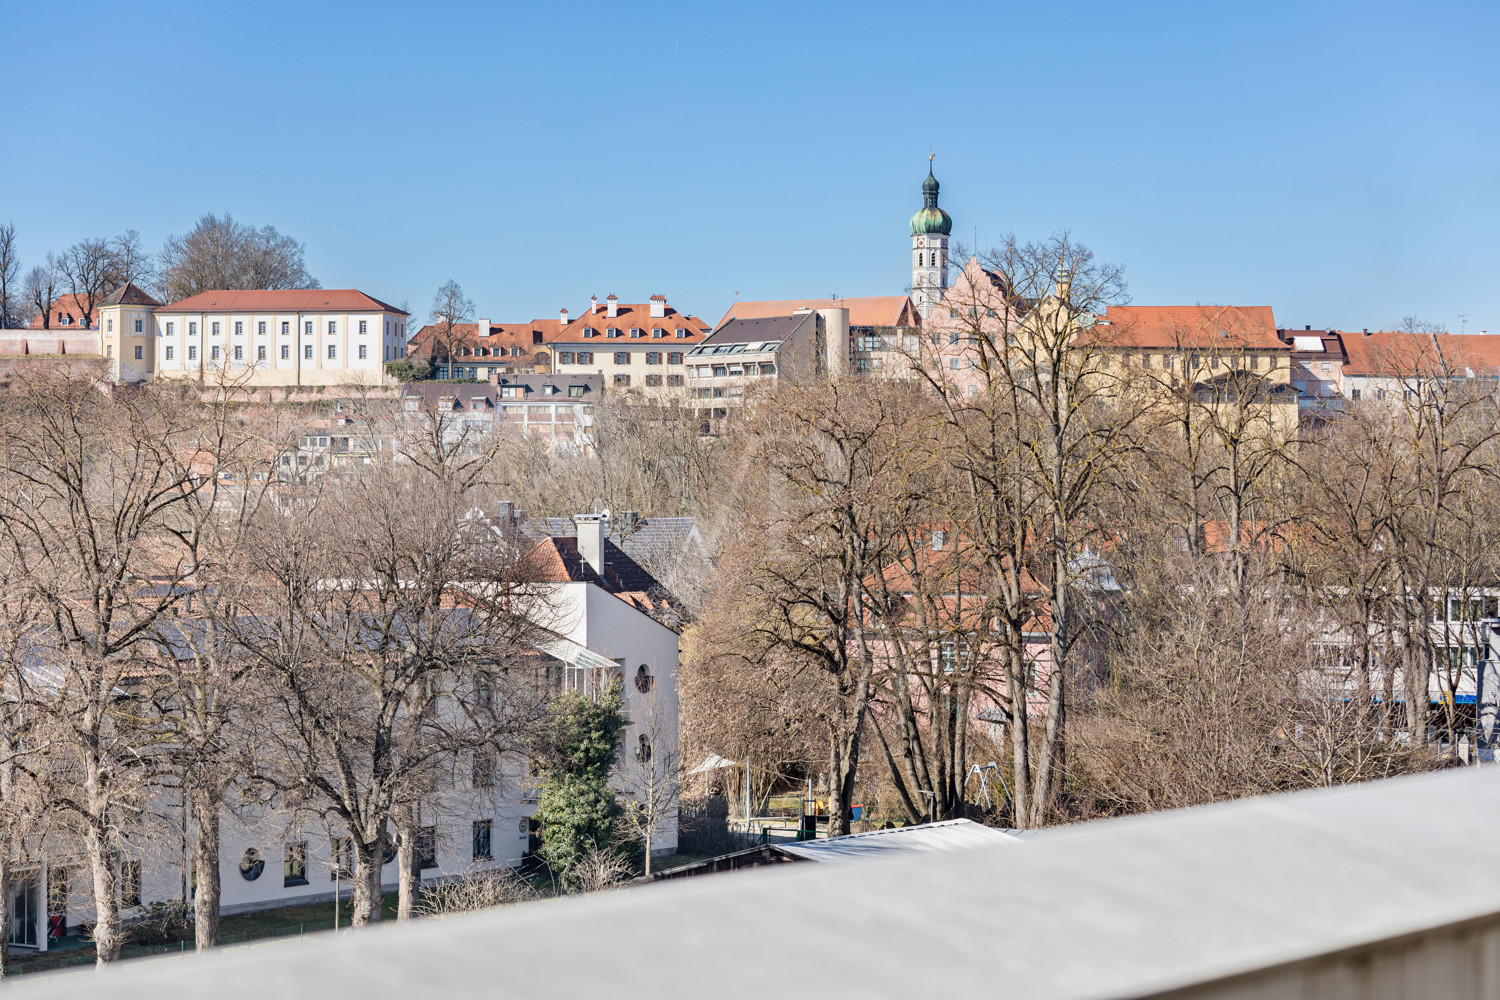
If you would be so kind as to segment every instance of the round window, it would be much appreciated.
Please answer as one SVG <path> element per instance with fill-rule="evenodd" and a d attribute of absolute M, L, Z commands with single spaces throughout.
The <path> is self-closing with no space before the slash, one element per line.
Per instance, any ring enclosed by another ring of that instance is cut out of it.
<path fill-rule="evenodd" d="M 265 862 L 256 848 L 246 848 L 239 866 L 242 877 L 247 881 L 254 881 L 259 878 L 265 868 Z"/>
<path fill-rule="evenodd" d="M 529 834 L 529 819 L 526 817 L 521 817 L 518 825 L 520 834 Z"/>

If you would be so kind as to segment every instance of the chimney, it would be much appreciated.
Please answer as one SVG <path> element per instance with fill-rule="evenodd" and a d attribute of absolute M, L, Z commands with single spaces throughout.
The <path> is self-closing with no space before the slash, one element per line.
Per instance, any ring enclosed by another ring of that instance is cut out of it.
<path fill-rule="evenodd" d="M 650 299 L 650 316 L 653 318 L 664 318 L 667 302 L 665 295 L 653 295 Z"/>
<path fill-rule="evenodd" d="M 1362 331 L 1364 337 L 1370 336 L 1370 331 L 1365 327 Z"/>
<path fill-rule="evenodd" d="M 487 337 L 491 335 L 491 321 L 486 318 L 479 318 L 476 322 L 478 336 L 483 337 Z"/>
<path fill-rule="evenodd" d="M 606 517 L 602 514 L 574 514 L 573 518 L 577 532 L 577 547 L 581 558 L 602 578 L 604 566 L 603 554 L 606 525 Z"/>
<path fill-rule="evenodd" d="M 497 515 L 497 521 L 503 526 L 508 528 L 514 525 L 516 518 L 516 510 L 514 502 L 510 501 L 500 501 L 498 504 Z"/>
<path fill-rule="evenodd" d="M 591 302 L 590 315 L 595 315 L 598 311 L 598 299 L 597 295 L 591 295 Z"/>
<path fill-rule="evenodd" d="M 1308 331 L 1312 330 L 1310 325 L 1305 325 L 1304 329 L 1306 330 L 1304 331 Z"/>
<path fill-rule="evenodd" d="M 560 309 L 560 324 L 565 327 L 568 323 L 569 311 L 565 308 Z"/>
<path fill-rule="evenodd" d="M 618 308 L 618 298 L 612 293 L 606 298 L 607 312 L 607 318 L 617 318 Z"/>

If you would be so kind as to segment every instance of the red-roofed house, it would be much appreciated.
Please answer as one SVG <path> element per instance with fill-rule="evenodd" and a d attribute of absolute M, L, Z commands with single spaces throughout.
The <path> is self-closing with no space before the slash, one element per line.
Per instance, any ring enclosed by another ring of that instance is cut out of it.
<path fill-rule="evenodd" d="M 425 325 L 412 336 L 407 346 L 407 358 L 424 361 L 433 369 L 433 378 L 486 378 L 500 374 L 543 373 L 551 371 L 552 363 L 550 341 L 556 338 L 565 324 L 564 319 L 536 319 L 522 323 L 498 323 L 485 318 L 472 323 L 455 323 L 448 329 L 435 324 Z"/>
<path fill-rule="evenodd" d="M 29 324 L 30 329 L 87 329 L 92 328 L 83 321 L 84 310 L 77 295 L 65 294 L 55 299 L 46 311 L 33 318 Z M 97 326 L 98 319 L 96 311 L 95 323 Z"/>
<path fill-rule="evenodd" d="M 685 393 L 685 354 L 709 334 L 709 326 L 696 316 L 684 314 L 671 307 L 664 295 L 654 295 L 644 304 L 622 303 L 611 293 L 602 304 L 594 297 L 587 312 L 568 323 L 549 341 L 553 358 L 553 370 L 559 374 L 603 374 L 609 391 L 631 390 L 631 395 L 648 398 L 683 397 Z"/>
<path fill-rule="evenodd" d="M 900 296 L 779 300 L 735 302 L 714 329 L 721 329 L 732 320 L 742 321 L 792 316 L 801 312 L 840 309 L 847 310 L 847 370 L 851 372 L 881 372 L 897 378 L 905 373 L 908 356 L 917 346 L 915 340 L 921 321 L 910 297 Z M 842 366 L 830 365 L 830 371 L 843 371 Z"/>
<path fill-rule="evenodd" d="M 1431 380 L 1494 380 L 1500 377 L 1500 337 L 1481 334 L 1422 333 L 1399 331 L 1364 331 L 1357 333 L 1340 331 L 1339 335 L 1347 358 L 1341 379 L 1344 395 L 1351 400 L 1378 400 L 1417 393 L 1424 382 Z"/>

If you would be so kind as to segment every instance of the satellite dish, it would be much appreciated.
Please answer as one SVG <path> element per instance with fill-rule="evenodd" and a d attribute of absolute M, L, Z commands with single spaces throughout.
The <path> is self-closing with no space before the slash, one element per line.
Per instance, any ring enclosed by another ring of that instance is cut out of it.
<path fill-rule="evenodd" d="M 603 517 L 606 521 L 610 519 L 610 508 L 606 507 L 603 512 Z"/>

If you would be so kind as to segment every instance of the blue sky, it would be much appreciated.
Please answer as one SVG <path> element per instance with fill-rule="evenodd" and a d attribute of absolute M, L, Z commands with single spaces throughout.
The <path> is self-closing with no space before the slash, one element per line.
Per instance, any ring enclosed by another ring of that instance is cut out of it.
<path fill-rule="evenodd" d="M 16 223 L 27 262 L 81 238 L 137 228 L 152 248 L 209 210 L 280 228 L 306 242 L 310 269 L 327 287 L 356 287 L 426 314 L 438 283 L 457 278 L 486 317 L 513 321 L 581 308 L 591 293 L 639 301 L 656 292 L 713 322 L 734 299 L 899 294 L 909 282 L 907 218 L 918 206 L 929 146 L 959 238 L 986 243 L 1009 231 L 1035 238 L 1064 229 L 1125 269 L 1136 304 L 1272 304 L 1280 325 L 1388 328 L 1406 315 L 1500 334 L 1500 136 L 1494 60 L 1500 5 L 1351 3 L 611 4 L 20 4 L 0 3 L 10 81 L 0 166 L 0 219 Z"/>

